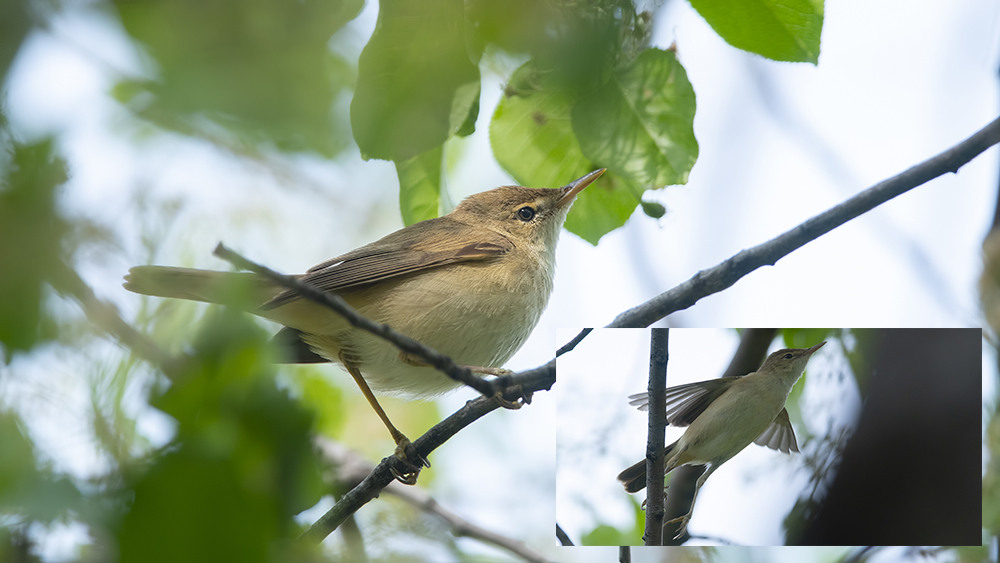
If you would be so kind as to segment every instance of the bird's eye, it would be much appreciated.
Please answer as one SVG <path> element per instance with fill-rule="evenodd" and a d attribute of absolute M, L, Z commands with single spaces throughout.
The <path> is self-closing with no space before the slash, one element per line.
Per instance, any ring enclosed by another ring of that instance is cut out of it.
<path fill-rule="evenodd" d="M 788 353 L 783 356 L 784 359 L 791 359 L 793 358 L 793 354 L 789 353 Z"/>
<path fill-rule="evenodd" d="M 526 206 L 519 209 L 516 213 L 517 218 L 525 222 L 532 220 L 535 216 L 536 212 L 531 206 Z"/>

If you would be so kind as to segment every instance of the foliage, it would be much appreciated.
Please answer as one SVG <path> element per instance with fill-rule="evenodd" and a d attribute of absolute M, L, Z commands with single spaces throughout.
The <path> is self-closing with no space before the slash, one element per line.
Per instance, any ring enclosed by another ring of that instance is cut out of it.
<path fill-rule="evenodd" d="M 361 12 L 362 0 L 214 0 L 110 0 L 81 8 L 58 2 L 7 2 L 0 5 L 0 76 L 4 76 L 33 26 L 45 26 L 64 9 L 106 9 L 116 15 L 149 64 L 144 75 L 121 75 L 112 93 L 132 115 L 171 132 L 192 136 L 231 150 L 259 155 L 274 150 L 336 159 L 355 144 L 363 157 L 393 160 L 400 183 L 400 208 L 407 225 L 442 212 L 443 144 L 451 137 L 473 135 L 480 108 L 482 58 L 518 61 L 497 107 L 492 109 L 488 134 L 496 159 L 521 184 L 554 188 L 601 166 L 610 171 L 579 197 L 566 227 L 592 243 L 625 223 L 639 204 L 652 218 L 664 215 L 660 204 L 642 201 L 643 191 L 686 182 L 699 152 L 694 134 L 695 92 L 675 49 L 650 48 L 653 14 L 639 11 L 631 0 L 471 0 L 381 1 L 376 29 L 359 55 L 351 50 L 350 23 Z M 17 413 L 0 408 L 0 514 L 0 559 L 30 559 L 31 540 L 25 532 L 35 524 L 83 523 L 91 534 L 91 558 L 131 560 L 314 560 L 320 556 L 292 546 L 301 529 L 292 517 L 316 503 L 324 492 L 319 463 L 308 438 L 315 432 L 338 434 L 344 427 L 341 391 L 314 374 L 279 383 L 264 351 L 264 335 L 246 320 L 213 310 L 199 323 L 192 307 L 141 312 L 156 342 L 179 341 L 167 348 L 184 350 L 177 365 L 149 366 L 124 356 L 93 368 L 92 429 L 107 470 L 87 481 L 58 472 L 42 457 Z M 73 267 L 87 222 L 60 210 L 59 191 L 69 176 L 56 139 L 13 140 L 0 113 L 0 325 L 4 364 L 58 337 L 52 308 L 64 306 L 50 289 L 71 297 L 77 280 Z M 755 28 L 732 32 L 732 24 L 695 5 L 731 44 L 781 60 L 817 60 L 823 5 L 813 3 L 800 19 L 780 19 L 780 39 Z M 175 425 L 175 434 L 159 447 L 145 442 L 134 414 L 123 406 L 134 385 L 143 405 L 155 408 Z M 431 405 L 413 410 L 424 425 L 438 418 Z M 783 2 L 766 4 L 774 14 L 784 13 Z M 199 325 L 196 337 L 181 328 Z"/>
<path fill-rule="evenodd" d="M 206 117 L 247 145 L 269 144 L 286 151 L 311 151 L 331 157 L 348 145 L 346 117 L 334 105 L 340 93 L 353 86 L 349 130 L 363 157 L 394 161 L 399 179 L 401 214 L 406 224 L 437 216 L 441 210 L 442 146 L 450 137 L 473 134 L 480 107 L 480 58 L 510 55 L 529 59 L 508 78 L 503 98 L 492 114 L 489 135 L 496 159 L 522 186 L 557 187 L 602 166 L 610 171 L 582 195 L 565 225 L 592 245 L 625 222 L 639 205 L 649 217 L 662 217 L 663 206 L 642 200 L 643 191 L 685 183 L 699 153 L 694 133 L 695 93 L 675 52 L 649 47 L 653 14 L 639 11 L 632 0 L 515 0 L 501 3 L 485 0 L 381 1 L 375 30 L 356 62 L 325 48 L 329 41 L 339 53 L 337 31 L 360 12 L 359 0 L 287 3 L 262 0 L 242 4 L 233 0 L 212 3 L 115 0 L 115 5 L 128 32 L 145 47 L 158 64 L 156 79 L 124 79 L 115 92 L 142 117 L 174 130 L 215 139 L 217 130 L 203 123 Z M 817 62 L 823 15 L 822 0 L 728 0 L 724 2 L 697 1 L 692 4 L 731 45 L 777 60 Z"/>
<path fill-rule="evenodd" d="M 291 517 L 316 503 L 323 492 L 319 461 L 311 445 L 312 416 L 275 385 L 273 367 L 264 353 L 264 333 L 238 312 L 218 311 L 202 323 L 201 334 L 194 343 L 194 352 L 175 375 L 173 385 L 153 400 L 153 404 L 179 422 L 175 442 L 147 460 L 148 467 L 131 478 L 127 484 L 136 497 L 116 529 L 121 559 L 139 561 L 216 560 L 234 558 L 243 561 L 268 561 L 283 552 L 282 559 L 291 555 L 291 543 L 301 531 Z"/>
<path fill-rule="evenodd" d="M 65 163 L 55 155 L 52 140 L 43 140 L 32 144 L 13 142 L 6 147 L 8 160 L 0 182 L 0 267 L 5 272 L 0 278 L 0 318 L 5 319 L 0 325 L 0 344 L 9 351 L 28 350 L 44 338 L 42 332 L 45 321 L 43 310 L 43 281 L 52 282 L 60 277 L 63 254 L 63 236 L 67 234 L 68 226 L 56 210 L 56 190 L 66 179 Z"/>

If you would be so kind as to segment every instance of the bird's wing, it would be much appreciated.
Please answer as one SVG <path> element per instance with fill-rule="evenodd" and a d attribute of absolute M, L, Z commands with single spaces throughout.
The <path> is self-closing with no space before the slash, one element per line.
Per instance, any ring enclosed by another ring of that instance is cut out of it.
<path fill-rule="evenodd" d="M 333 292 L 419 271 L 455 263 L 486 260 L 503 255 L 513 248 L 513 244 L 497 232 L 460 223 L 447 216 L 422 222 L 423 228 L 415 230 L 403 229 L 362 247 L 313 267 L 298 280 L 324 291 Z M 298 299 L 298 294 L 289 290 L 281 293 L 263 305 L 261 309 L 271 309 Z"/>
<path fill-rule="evenodd" d="M 755 444 L 763 446 L 786 453 L 792 452 L 799 453 L 793 429 L 790 423 L 788 412 L 783 407 L 774 420 L 759 437 L 754 440 Z"/>
<path fill-rule="evenodd" d="M 677 427 L 685 427 L 689 425 L 737 379 L 741 376 L 714 379 L 671 387 L 666 389 L 666 405 L 667 421 L 669 425 Z M 636 407 L 642 411 L 648 411 L 648 393 L 640 393 L 629 396 L 629 404 Z"/>

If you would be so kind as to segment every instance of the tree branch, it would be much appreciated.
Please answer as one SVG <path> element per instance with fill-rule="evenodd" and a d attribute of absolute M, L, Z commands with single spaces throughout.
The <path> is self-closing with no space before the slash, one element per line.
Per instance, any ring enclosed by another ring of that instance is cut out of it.
<path fill-rule="evenodd" d="M 499 389 L 493 382 L 473 375 L 468 367 L 458 365 L 449 357 L 415 340 L 397 332 L 387 325 L 375 322 L 362 315 L 338 295 L 321 290 L 302 282 L 294 276 L 284 275 L 249 260 L 219 243 L 212 254 L 233 264 L 238 267 L 261 275 L 313 302 L 326 306 L 345 318 L 354 327 L 374 334 L 392 343 L 402 351 L 418 357 L 456 381 L 471 387 L 487 397 L 492 397 Z"/>
<path fill-rule="evenodd" d="M 317 544 L 340 525 L 346 517 L 377 496 L 394 478 L 390 468 L 395 464 L 397 471 L 406 470 L 401 461 L 393 455 L 383 459 L 361 483 L 342 497 L 330 510 L 319 519 L 301 536 L 300 541 Z M 491 398 L 479 397 L 468 402 L 464 406 L 413 442 L 414 449 L 421 457 L 425 457 L 461 430 L 476 420 L 499 407 L 497 401 Z M 514 400 L 522 396 L 521 391 L 532 392 L 550 389 L 556 379 L 554 359 L 543 366 L 504 377 L 510 383 L 509 390 L 504 392 L 507 399 Z"/>
<path fill-rule="evenodd" d="M 773 265 L 781 258 L 839 226 L 889 200 L 948 172 L 954 172 L 990 147 L 1000 142 L 1000 119 L 997 119 L 964 141 L 950 149 L 866 190 L 769 241 L 738 253 L 731 258 L 709 269 L 700 271 L 687 281 L 617 316 L 608 328 L 646 327 L 674 312 L 688 308 L 704 297 L 725 290 L 747 274 L 765 265 Z"/>
<path fill-rule="evenodd" d="M 648 401 L 649 406 L 646 457 L 647 486 L 646 517 L 644 539 L 646 546 L 662 546 L 664 511 L 664 493 L 662 485 L 665 466 L 664 457 L 666 418 L 666 372 L 668 357 L 668 348 L 669 328 L 655 328 L 651 330 L 648 382 Z"/>
<path fill-rule="evenodd" d="M 434 515 L 447 523 L 455 536 L 472 538 L 502 548 L 527 561 L 535 563 L 547 563 L 548 559 L 526 546 L 523 542 L 494 532 L 477 525 L 446 509 L 430 495 L 421 489 L 403 485 L 396 482 L 390 482 L 385 489 L 385 493 L 396 497 L 427 513 Z M 352 486 L 362 481 L 372 471 L 372 465 L 358 453 L 328 438 L 319 437 L 314 440 L 325 458 L 329 459 L 336 467 L 335 481 Z M 347 519 L 345 526 L 351 521 Z"/>

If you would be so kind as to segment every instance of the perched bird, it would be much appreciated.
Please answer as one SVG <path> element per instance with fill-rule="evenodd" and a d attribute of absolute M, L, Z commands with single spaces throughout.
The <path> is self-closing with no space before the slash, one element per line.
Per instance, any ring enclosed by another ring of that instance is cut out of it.
<path fill-rule="evenodd" d="M 447 215 L 410 225 L 374 242 L 315 266 L 297 279 L 316 288 L 339 295 L 362 314 L 424 344 L 481 374 L 503 373 L 501 366 L 523 345 L 540 318 L 552 290 L 558 235 L 576 195 L 604 173 L 600 168 L 559 189 L 543 189 L 507 186 L 469 196 Z M 159 266 L 140 266 L 130 269 L 123 287 L 135 293 L 216 303 L 233 303 L 235 293 L 251 298 L 240 302 L 250 312 L 284 325 L 274 339 L 288 363 L 338 361 L 349 371 L 386 425 L 397 445 L 397 454 L 412 470 L 398 479 L 414 482 L 421 465 L 407 461 L 404 451 L 410 441 L 393 426 L 371 392 L 414 398 L 429 398 L 457 387 L 459 383 L 377 336 L 355 328 L 334 311 L 298 295 L 257 274 L 224 272 Z"/>
<path fill-rule="evenodd" d="M 822 342 L 808 349 L 781 349 L 771 354 L 757 371 L 742 376 L 721 378 L 666 388 L 667 421 L 669 426 L 688 427 L 680 439 L 665 447 L 665 474 L 682 465 L 708 465 L 707 469 L 697 481 L 690 509 L 686 515 L 667 522 L 680 523 L 676 539 L 682 536 L 692 513 L 699 489 L 716 469 L 753 442 L 786 453 L 799 451 L 784 404 L 793 386 L 802 374 L 811 355 L 826 343 Z M 618 478 L 627 492 L 634 493 L 646 487 L 646 460 L 643 459 L 620 473 Z M 647 392 L 629 396 L 630 404 L 642 410 L 649 409 Z"/>

